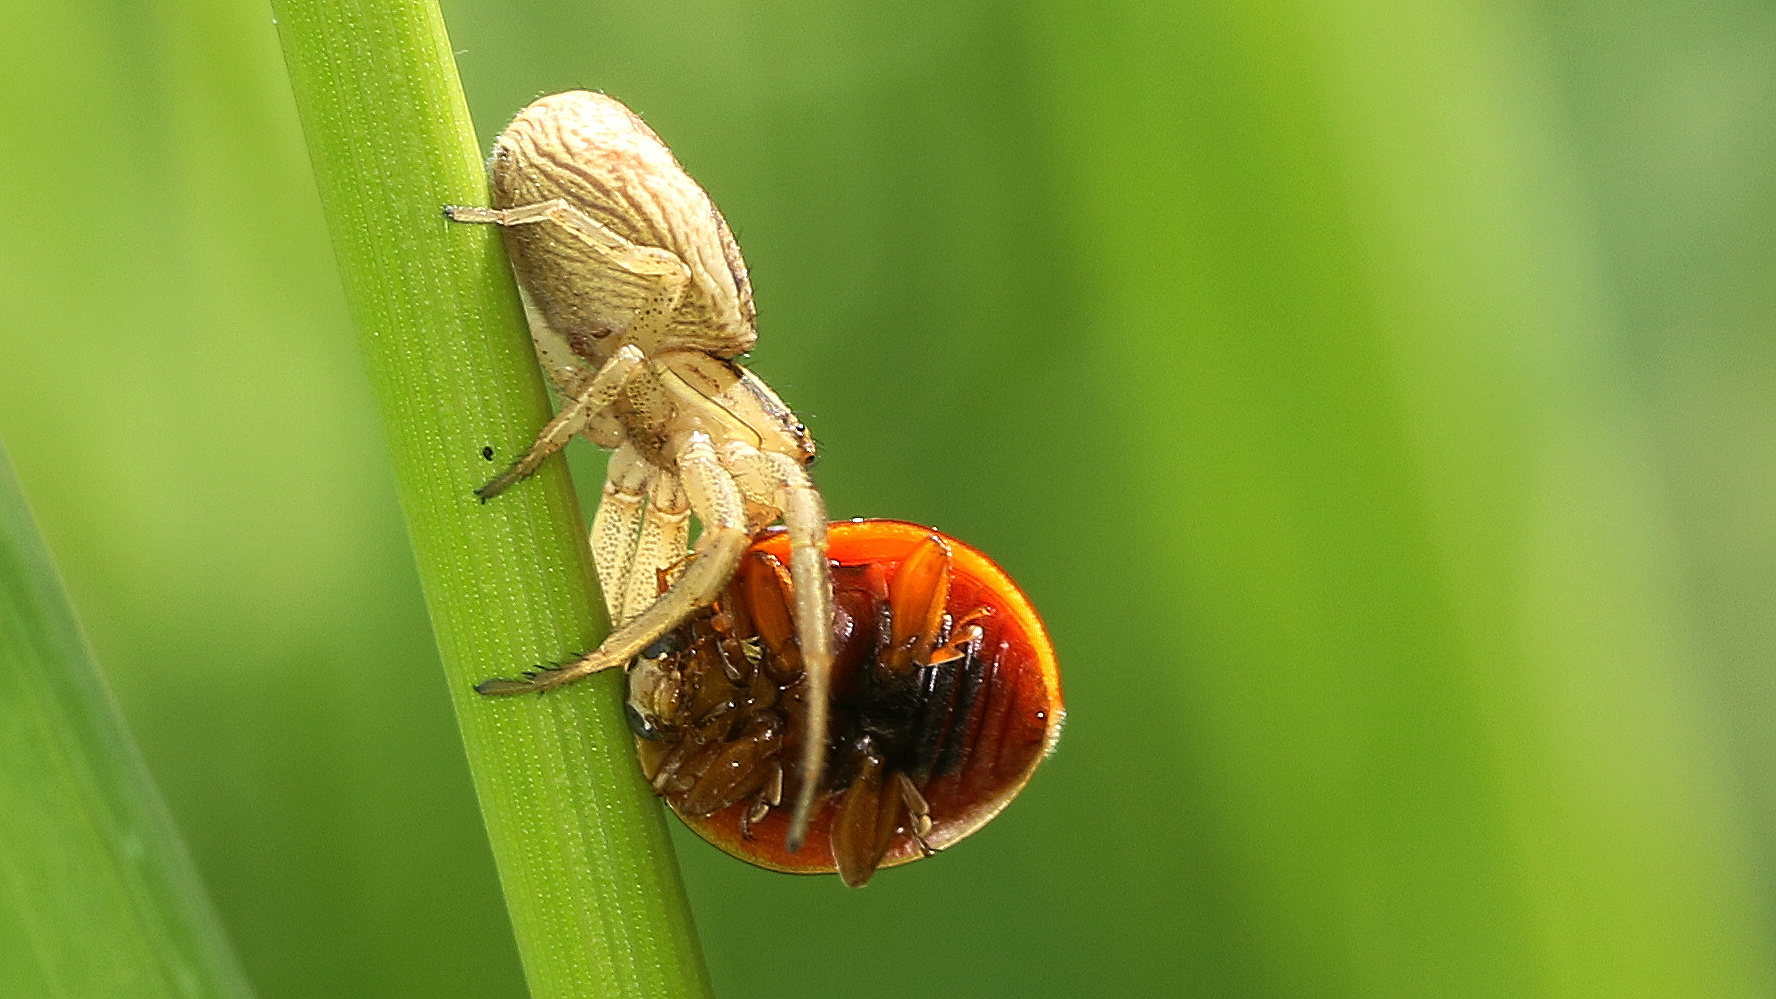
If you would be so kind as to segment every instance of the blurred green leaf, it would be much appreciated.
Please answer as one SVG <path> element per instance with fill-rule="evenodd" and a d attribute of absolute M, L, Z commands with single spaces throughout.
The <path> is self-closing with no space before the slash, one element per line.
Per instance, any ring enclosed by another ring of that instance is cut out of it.
<path fill-rule="evenodd" d="M 0 994 L 48 999 L 250 997 L 252 992 L 231 952 L 200 881 L 86 647 L 4 452 L 0 449 L 0 760 L 0 953 Z"/>

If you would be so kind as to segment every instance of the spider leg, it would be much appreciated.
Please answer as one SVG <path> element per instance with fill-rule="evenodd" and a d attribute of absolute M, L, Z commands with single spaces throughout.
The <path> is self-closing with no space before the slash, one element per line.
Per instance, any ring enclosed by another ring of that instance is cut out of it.
<path fill-rule="evenodd" d="M 611 622 L 620 623 L 623 619 L 624 598 L 635 559 L 638 540 L 643 530 L 644 504 L 650 482 L 657 470 L 626 443 L 613 452 L 609 460 L 602 498 L 595 514 L 590 535 L 590 544 L 602 594 Z"/>
<path fill-rule="evenodd" d="M 619 626 L 633 619 L 661 597 L 660 574 L 685 559 L 688 543 L 690 510 L 684 489 L 677 475 L 670 471 L 660 471 L 655 475 L 650 487 L 642 528 L 624 585 L 622 611 L 612 622 Z"/>
<path fill-rule="evenodd" d="M 617 234 L 564 199 L 556 198 L 541 202 L 503 209 L 445 205 L 444 216 L 456 222 L 510 225 L 549 224 L 559 226 L 612 265 L 656 285 L 647 304 L 639 308 L 625 338 L 632 342 L 653 344 L 669 326 L 683 292 L 691 280 L 691 271 L 681 258 L 667 250 L 637 244 Z"/>
<path fill-rule="evenodd" d="M 791 541 L 790 573 L 795 595 L 794 614 L 797 640 L 806 679 L 807 730 L 798 771 L 801 777 L 787 840 L 791 853 L 800 849 L 825 767 L 830 723 L 829 714 L 832 656 L 832 590 L 826 554 L 827 519 L 823 500 L 800 462 L 786 454 L 760 450 L 737 440 L 724 446 L 722 455 L 747 498 L 780 512 Z"/>
<path fill-rule="evenodd" d="M 476 495 L 484 501 L 501 492 L 514 483 L 534 473 L 546 458 L 558 451 L 576 434 L 583 430 L 595 414 L 611 405 L 634 375 L 646 366 L 646 358 L 638 348 L 631 344 L 622 346 L 577 392 L 569 393 L 569 401 L 541 431 L 526 454 L 520 457 L 507 471 L 476 490 Z"/>
<path fill-rule="evenodd" d="M 791 575 L 795 591 L 795 619 L 807 683 L 808 729 L 800 764 L 801 779 L 786 844 L 792 853 L 799 849 L 806 833 L 816 793 L 824 770 L 828 743 L 830 691 L 832 660 L 832 588 L 826 552 L 827 518 L 823 500 L 800 464 L 786 455 L 767 453 L 763 456 L 777 466 L 784 490 L 783 517 L 791 542 Z"/>
<path fill-rule="evenodd" d="M 692 509 L 704 525 L 690 562 L 677 581 L 642 612 L 616 629 L 598 649 L 573 663 L 555 669 L 540 671 L 527 681 L 493 679 L 476 686 L 478 692 L 490 695 L 506 695 L 551 689 L 601 670 L 624 666 L 658 637 L 675 627 L 694 610 L 712 602 L 733 575 L 749 541 L 742 497 L 732 475 L 722 465 L 707 434 L 693 431 L 677 458 L 677 470 Z"/>

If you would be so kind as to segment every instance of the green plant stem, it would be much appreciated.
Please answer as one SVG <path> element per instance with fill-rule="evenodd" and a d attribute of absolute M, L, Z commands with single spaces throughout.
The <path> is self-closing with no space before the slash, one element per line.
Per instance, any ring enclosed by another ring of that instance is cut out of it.
<path fill-rule="evenodd" d="M 228 944 L 185 849 L 144 767 L 78 629 L 57 576 L 25 505 L 5 452 L 0 449 L 0 761 L 0 981 L 0 995 L 50 999 L 247 997 L 253 994 Z"/>
<path fill-rule="evenodd" d="M 424 591 L 532 994 L 539 997 L 708 995 L 707 977 L 661 813 L 640 775 L 621 713 L 621 677 L 602 675 L 547 696 L 491 700 L 472 693 L 475 681 L 588 652 L 606 631 L 577 508 L 561 458 L 484 506 L 472 493 L 522 451 L 549 416 L 548 400 L 527 338 L 499 235 L 492 227 L 449 224 L 439 213 L 444 204 L 486 204 L 486 181 L 440 15 L 432 0 L 273 0 L 284 52 L 348 299 L 381 408 Z"/>

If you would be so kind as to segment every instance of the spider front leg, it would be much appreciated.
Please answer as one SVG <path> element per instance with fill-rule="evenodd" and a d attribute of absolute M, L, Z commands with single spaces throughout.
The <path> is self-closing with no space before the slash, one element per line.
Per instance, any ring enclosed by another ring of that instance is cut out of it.
<path fill-rule="evenodd" d="M 647 360 L 635 345 L 623 345 L 577 393 L 570 393 L 568 403 L 540 432 L 528 451 L 503 474 L 476 490 L 475 495 L 485 502 L 514 483 L 534 473 L 548 457 L 563 448 L 573 436 L 582 431 L 596 414 L 611 405 L 634 376 L 645 368 Z"/>
<path fill-rule="evenodd" d="M 506 472 L 475 492 L 484 501 L 530 474 L 622 393 L 628 382 L 646 367 L 646 356 L 637 344 L 655 345 L 670 326 L 692 276 L 688 264 L 667 249 L 639 245 L 619 235 L 561 198 L 504 209 L 445 205 L 444 216 L 456 222 L 513 226 L 545 224 L 555 226 L 592 253 L 598 263 L 582 276 L 593 286 L 610 279 L 612 270 L 641 279 L 648 293 L 629 321 L 621 339 L 625 344 L 600 364 L 595 374 L 577 383 L 562 370 L 600 362 L 598 356 L 573 349 L 571 365 L 547 364 L 570 403 L 546 426 L 527 453 Z M 549 353 L 544 332 L 532 329 L 540 352 Z"/>
<path fill-rule="evenodd" d="M 807 684 L 808 736 L 804 741 L 800 770 L 801 779 L 785 844 L 792 853 L 799 850 L 806 835 L 816 795 L 824 771 L 828 744 L 832 651 L 832 588 L 826 552 L 827 519 L 823 500 L 800 464 L 785 455 L 767 454 L 780 471 L 784 487 L 783 519 L 791 541 L 791 574 L 796 592 L 796 625 Z"/>
<path fill-rule="evenodd" d="M 743 442 L 732 442 L 724 450 L 724 457 L 750 500 L 780 511 L 791 543 L 790 573 L 795 593 L 794 621 L 806 679 L 807 735 L 803 742 L 799 773 L 801 777 L 786 843 L 791 852 L 798 851 L 804 838 L 824 769 L 828 742 L 832 653 L 832 588 L 826 552 L 827 522 L 824 502 L 801 464 L 785 454 L 761 451 Z"/>
<path fill-rule="evenodd" d="M 692 509 L 704 525 L 689 563 L 676 582 L 643 611 L 615 630 L 598 649 L 572 664 L 536 673 L 529 680 L 493 679 L 477 685 L 477 692 L 490 695 L 509 695 L 551 689 L 608 668 L 625 666 L 639 653 L 698 609 L 712 603 L 736 570 L 749 541 L 743 499 L 732 475 L 723 467 L 707 434 L 694 431 L 676 459 L 676 468 Z"/>
<path fill-rule="evenodd" d="M 449 205 L 444 207 L 445 218 L 462 223 L 495 224 L 508 227 L 535 224 L 554 224 L 595 253 L 606 265 L 652 282 L 655 286 L 647 304 L 638 309 L 627 333 L 629 341 L 651 344 L 668 328 L 684 291 L 692 279 L 689 266 L 669 250 L 637 244 L 621 236 L 564 199 L 556 198 L 541 202 L 501 209 Z"/>
<path fill-rule="evenodd" d="M 631 621 L 662 597 L 660 579 L 687 558 L 690 508 L 686 492 L 677 475 L 662 471 L 651 482 L 641 531 L 621 586 L 622 608 L 612 620 L 616 627 Z"/>
<path fill-rule="evenodd" d="M 625 620 L 623 610 L 630 572 L 644 524 L 648 486 L 658 471 L 637 453 L 633 446 L 626 443 L 617 448 L 608 459 L 606 479 L 590 533 L 590 547 L 610 622 L 614 625 Z"/>

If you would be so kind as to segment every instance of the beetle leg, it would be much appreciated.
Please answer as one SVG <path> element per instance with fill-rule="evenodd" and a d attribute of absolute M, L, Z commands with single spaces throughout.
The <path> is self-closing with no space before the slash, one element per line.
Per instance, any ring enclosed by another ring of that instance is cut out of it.
<path fill-rule="evenodd" d="M 906 801 L 897 790 L 887 787 L 886 762 L 867 735 L 852 750 L 857 763 L 857 774 L 843 794 L 832 828 L 834 861 L 842 880 L 849 887 L 860 887 L 868 882 L 886 854 L 903 813 Z"/>
<path fill-rule="evenodd" d="M 719 462 L 707 433 L 693 432 L 677 458 L 678 471 L 693 510 L 703 525 L 692 560 L 670 590 L 629 621 L 617 628 L 597 650 L 566 666 L 537 672 L 528 680 L 491 679 L 478 685 L 477 692 L 490 695 L 507 695 L 551 689 L 605 669 L 624 666 L 652 642 L 682 622 L 694 609 L 711 604 L 732 576 L 748 544 L 743 501 L 733 478 Z"/>
<path fill-rule="evenodd" d="M 891 638 L 884 665 L 889 672 L 899 675 L 915 665 L 926 665 L 939 639 L 950 591 L 952 552 L 940 536 L 931 534 L 900 564 L 890 584 Z"/>
<path fill-rule="evenodd" d="M 752 827 L 768 815 L 771 807 L 763 791 L 755 795 L 747 810 L 741 817 L 739 824 L 741 837 L 745 840 L 752 840 Z"/>
<path fill-rule="evenodd" d="M 650 787 L 658 795 L 666 795 L 669 787 L 678 776 L 678 772 L 703 745 L 689 738 L 685 738 L 672 745 L 658 761 L 655 772 L 649 776 Z"/>
<path fill-rule="evenodd" d="M 772 776 L 762 793 L 766 802 L 771 806 L 777 806 L 781 804 L 784 786 L 784 776 L 783 769 L 780 765 L 775 767 Z"/>
<path fill-rule="evenodd" d="M 626 443 L 610 456 L 601 501 L 596 511 L 590 536 L 590 545 L 603 596 L 611 622 L 620 624 L 630 570 L 635 561 L 637 544 L 643 528 L 644 503 L 649 483 L 658 471 Z"/>
<path fill-rule="evenodd" d="M 678 805 L 690 814 L 709 815 L 745 800 L 767 794 L 776 766 L 774 761 L 784 738 L 781 721 L 771 713 L 756 715 L 736 737 L 710 745 L 715 751 L 702 763 L 693 785 L 686 790 Z"/>
<path fill-rule="evenodd" d="M 984 631 L 978 621 L 990 616 L 990 612 L 984 609 L 978 609 L 963 619 L 962 623 L 954 626 L 949 638 L 941 646 L 934 649 L 925 665 L 931 667 L 949 664 L 970 654 L 972 649 L 977 649 L 984 636 Z"/>
<path fill-rule="evenodd" d="M 752 840 L 752 827 L 763 820 L 769 813 L 771 808 L 781 803 L 784 779 L 782 765 L 773 765 L 766 783 L 757 793 L 740 822 L 741 835 L 745 839 Z"/>
<path fill-rule="evenodd" d="M 753 634 L 772 658 L 784 661 L 784 671 L 789 679 L 801 673 L 799 650 L 793 643 L 794 623 L 790 602 L 794 587 L 787 571 L 775 556 L 766 552 L 754 551 L 749 553 L 736 577 L 750 621 Z"/>
<path fill-rule="evenodd" d="M 445 216 L 456 222 L 494 224 L 508 227 L 529 224 L 552 223 L 568 231 L 612 265 L 656 284 L 649 302 L 638 311 L 626 338 L 633 342 L 654 344 L 669 326 L 683 292 L 692 279 L 691 270 L 680 257 L 664 249 L 636 244 L 606 227 L 564 199 L 554 198 L 542 202 L 502 209 L 461 206 L 445 206 Z"/>
<path fill-rule="evenodd" d="M 936 852 L 925 839 L 932 829 L 934 824 L 930 814 L 930 806 L 906 772 L 896 771 L 894 778 L 896 789 L 905 805 L 909 819 L 910 831 L 922 854 L 928 856 Z"/>
<path fill-rule="evenodd" d="M 627 344 L 617 350 L 604 365 L 575 392 L 559 413 L 544 427 L 525 455 L 521 456 L 507 471 L 475 491 L 475 495 L 485 501 L 521 479 L 533 474 L 546 458 L 558 451 L 576 434 L 582 431 L 596 414 L 611 405 L 631 378 L 646 366 L 646 356 L 633 344 Z"/>

